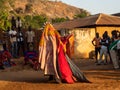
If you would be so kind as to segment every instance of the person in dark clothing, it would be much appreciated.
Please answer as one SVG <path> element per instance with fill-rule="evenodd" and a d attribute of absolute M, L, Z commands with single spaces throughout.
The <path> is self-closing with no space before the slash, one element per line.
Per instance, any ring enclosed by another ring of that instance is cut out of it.
<path fill-rule="evenodd" d="M 21 49 L 23 54 L 24 56 L 25 51 L 24 44 L 24 40 L 23 31 L 22 33 L 21 28 L 18 28 L 17 36 L 17 40 L 18 52 L 18 57 Z"/>
<path fill-rule="evenodd" d="M 12 26 L 10 27 L 15 27 L 16 29 L 16 20 L 14 16 L 12 16 L 11 23 Z"/>

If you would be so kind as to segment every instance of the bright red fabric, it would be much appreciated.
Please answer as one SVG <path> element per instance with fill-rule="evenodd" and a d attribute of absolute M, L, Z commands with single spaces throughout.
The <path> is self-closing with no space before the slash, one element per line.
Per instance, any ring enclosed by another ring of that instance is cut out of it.
<path fill-rule="evenodd" d="M 61 75 L 62 81 L 66 82 L 67 83 L 74 83 L 74 81 L 72 77 L 72 73 L 68 63 L 65 56 L 63 49 L 63 47 L 60 43 L 59 45 L 59 49 L 58 56 L 58 62 Z"/>

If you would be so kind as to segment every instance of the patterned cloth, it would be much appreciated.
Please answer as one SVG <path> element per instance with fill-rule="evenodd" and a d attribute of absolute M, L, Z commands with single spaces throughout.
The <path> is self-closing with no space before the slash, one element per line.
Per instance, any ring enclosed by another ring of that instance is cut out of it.
<path fill-rule="evenodd" d="M 115 41 L 111 44 L 110 45 L 109 50 L 117 50 L 117 43 L 120 41 L 118 40 Z"/>

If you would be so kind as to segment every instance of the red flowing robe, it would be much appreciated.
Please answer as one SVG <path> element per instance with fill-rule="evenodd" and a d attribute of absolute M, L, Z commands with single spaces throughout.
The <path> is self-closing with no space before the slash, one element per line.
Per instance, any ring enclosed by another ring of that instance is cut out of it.
<path fill-rule="evenodd" d="M 59 42 L 59 45 L 58 50 L 59 48 L 58 53 L 58 60 L 59 68 L 61 75 L 62 82 L 63 81 L 69 83 L 74 83 L 74 81 L 72 77 L 72 72 L 68 63 L 66 59 L 65 53 L 64 50 L 64 46 L 63 45 L 67 42 L 63 42 L 63 44 Z"/>

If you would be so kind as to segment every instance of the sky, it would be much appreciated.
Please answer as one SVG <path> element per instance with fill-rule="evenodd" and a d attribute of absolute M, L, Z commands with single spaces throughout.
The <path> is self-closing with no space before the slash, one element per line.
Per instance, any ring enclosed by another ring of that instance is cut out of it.
<path fill-rule="evenodd" d="M 81 8 L 86 10 L 92 14 L 104 13 L 105 14 L 111 14 L 120 13 L 120 0 L 58 0 L 61 1 L 64 3 L 69 4 L 76 7 Z"/>

